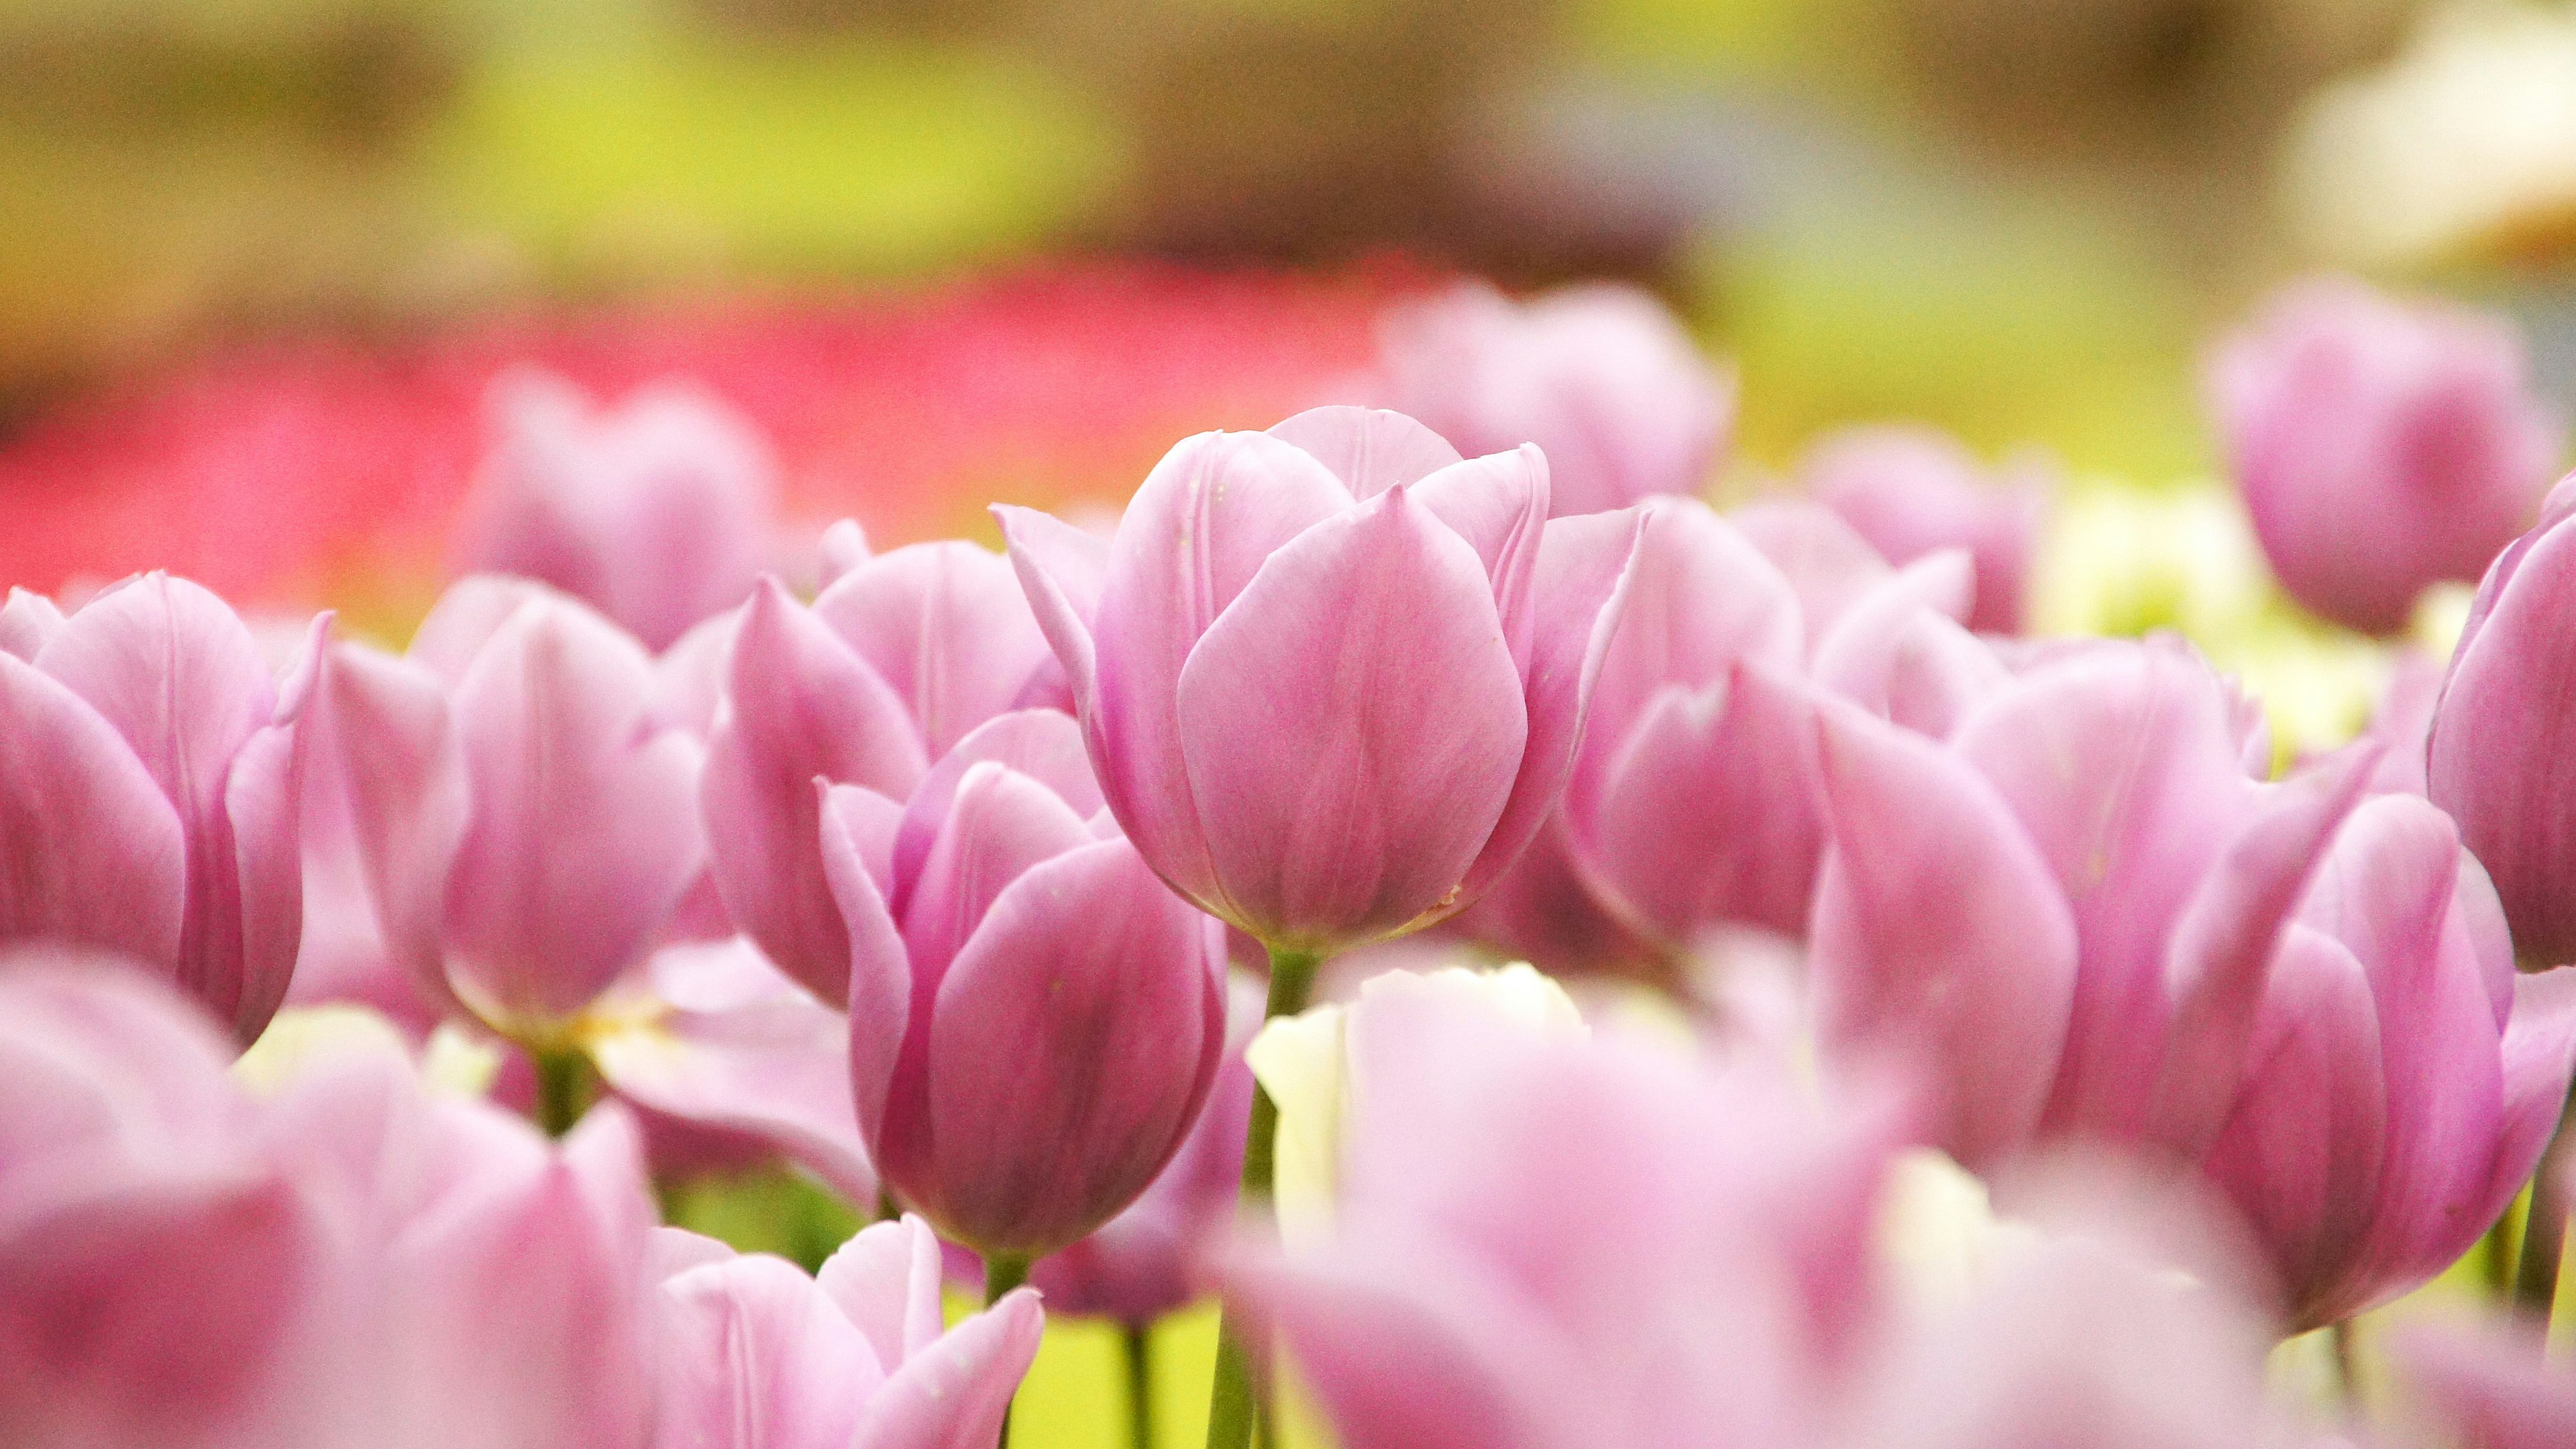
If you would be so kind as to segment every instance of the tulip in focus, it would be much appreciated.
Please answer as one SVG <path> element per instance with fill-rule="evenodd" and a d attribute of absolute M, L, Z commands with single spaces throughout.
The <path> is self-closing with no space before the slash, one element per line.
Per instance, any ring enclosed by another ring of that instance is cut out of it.
<path fill-rule="evenodd" d="M 653 722 L 654 665 L 641 645 L 583 604 L 535 583 L 479 576 L 452 586 L 401 658 L 347 644 L 334 651 L 325 678 L 325 703 L 344 738 L 366 742 L 344 753 L 350 816 L 386 947 L 439 1000 L 456 1002 L 503 1034 L 543 1049 L 564 1045 L 575 1020 L 647 955 L 706 860 L 695 809 L 700 747 L 685 731 Z"/>
<path fill-rule="evenodd" d="M 1636 525 L 1624 514 L 1548 521 L 1548 464 L 1534 447 L 1468 461 L 1424 426 L 1394 413 L 1332 407 L 1302 414 L 1265 433 L 1205 433 L 1182 442 L 1153 470 L 1124 516 L 1104 561 L 1091 537 L 1028 509 L 997 508 L 1031 603 L 1069 677 L 1102 793 L 1135 847 L 1180 894 L 1281 952 L 1315 956 L 1427 926 L 1468 905 L 1524 848 L 1554 805 L 1582 727 L 1590 685 L 1613 632 Z"/>
<path fill-rule="evenodd" d="M 833 563 L 836 572 L 809 608 L 765 580 L 742 613 L 708 743 L 701 799 L 716 885 L 730 917 L 783 969 L 829 1002 L 845 999 L 851 947 L 825 878 L 819 846 L 817 781 L 859 786 L 894 801 L 908 799 L 930 765 L 988 719 L 1029 705 L 1067 705 L 1062 677 L 1004 559 L 970 543 L 941 541 Z M 863 550 L 852 531 L 836 536 Z"/>
<path fill-rule="evenodd" d="M 2404 628 L 2420 592 L 2437 581 L 2475 579 L 2528 522 L 2562 454 L 2562 426 L 2530 394 L 2520 342 L 2505 323 L 2457 308 L 2389 299 L 2345 279 L 2311 279 L 2278 294 L 2249 328 L 2225 342 L 2210 363 L 2209 391 L 2233 472 L 2273 570 L 2291 596 L 2317 614 L 2369 634 L 2392 634 Z"/>
<path fill-rule="evenodd" d="M 2008 463 L 1996 478 L 1956 440 L 1928 427 L 1888 426 L 1846 428 L 1813 446 L 1799 464 L 1799 477 L 1810 495 L 1842 517 L 1890 563 L 1902 565 L 1944 548 L 1967 549 L 1974 561 L 1975 599 L 1964 622 L 1979 633 L 2019 634 L 2026 624 L 2029 578 L 2053 481 L 2042 467 L 2029 459 Z"/>
<path fill-rule="evenodd" d="M 1525 443 L 1537 445 L 1549 459 L 1552 514 L 1562 516 L 1613 510 L 1658 495 L 1696 495 L 1704 489 L 1733 429 L 1734 379 L 1711 365 L 1669 311 L 1643 291 L 1607 283 L 1570 287 L 1518 304 L 1482 284 L 1469 284 L 1393 313 L 1385 325 L 1380 364 L 1387 407 L 1417 418 L 1463 451 L 1500 454 Z"/>
<path fill-rule="evenodd" d="M 273 677 L 251 632 L 225 603 L 196 584 L 155 572 L 112 585 L 66 615 L 45 597 L 15 589 L 0 610 L 0 789 L 0 939 L 50 941 L 96 948 L 151 965 L 209 1007 L 243 1046 L 256 1037 L 285 997 L 303 931 L 299 813 L 305 745 L 299 725 L 313 690 L 323 625 L 318 619 L 282 679 Z"/>
<path fill-rule="evenodd" d="M 663 1271 L 653 1297 L 661 1350 L 653 1444 L 661 1449 L 981 1449 L 995 1442 L 1017 1386 L 1037 1352 L 1044 1317 L 1036 1292 L 1023 1288 L 951 1328 L 943 1328 L 939 1244 L 925 1223 L 909 1216 L 872 1225 L 839 1249 L 813 1277 L 776 1256 L 737 1253 L 723 1244 L 675 1229 L 660 1229 L 654 1253 Z"/>
<path fill-rule="evenodd" d="M 774 556 L 775 465 L 757 429 L 708 394 L 674 382 L 643 389 L 612 408 L 595 409 L 575 385 L 547 374 L 518 373 L 497 380 L 491 401 L 499 438 L 483 465 L 453 548 L 456 574 L 502 573 L 547 583 L 590 604 L 657 651 L 668 647 L 693 625 L 739 605 Z"/>
<path fill-rule="evenodd" d="M 1226 1009 L 1222 928 L 1170 894 L 1101 810 L 1073 719 L 1053 710 L 1028 710 L 988 720 L 939 761 L 905 804 L 856 784 L 832 786 L 822 812 L 823 861 L 848 931 L 851 1076 L 860 1127 L 884 1182 L 947 1236 L 997 1262 L 1033 1260 L 1082 1238 L 1124 1210 L 1163 1170 L 1197 1119 L 1225 1052 Z"/>

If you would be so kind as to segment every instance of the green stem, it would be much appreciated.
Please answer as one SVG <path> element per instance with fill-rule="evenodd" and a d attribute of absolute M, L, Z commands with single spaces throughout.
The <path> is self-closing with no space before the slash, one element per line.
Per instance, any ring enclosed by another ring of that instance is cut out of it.
<path fill-rule="evenodd" d="M 597 1075 L 587 1056 L 579 1050 L 556 1048 L 531 1051 L 536 1077 L 536 1123 L 551 1137 L 560 1138 L 572 1130 L 586 1111 L 597 1088 Z"/>
<path fill-rule="evenodd" d="M 1129 1443 L 1132 1449 L 1153 1449 L 1152 1352 L 1150 1325 L 1129 1324 L 1124 1327 L 1123 1344 L 1128 1400 Z"/>
<path fill-rule="evenodd" d="M 2362 1403 L 2356 1361 L 2356 1333 L 2352 1319 L 2335 1321 L 2327 1330 L 2341 1396 L 2346 1407 L 2358 1411 Z"/>
<path fill-rule="evenodd" d="M 2515 1285 L 2515 1298 L 2523 1308 L 2544 1318 L 2549 1314 L 2557 1289 L 2568 1207 L 2560 1187 L 2569 1153 L 2576 1150 L 2576 1134 L 2565 1119 L 2542 1157 L 2531 1191 Z M 2576 1105 L 2576 1086 L 2571 1086 L 2570 1105 Z"/>
<path fill-rule="evenodd" d="M 1213 1383 L 1206 1449 L 1248 1449 L 1266 1397 L 1268 1338 L 1230 1302 L 1222 1309 L 1216 1366 Z M 1256 1085 L 1243 1161 L 1242 1202 L 1266 1210 L 1272 1194 L 1278 1111 L 1266 1090 Z M 1305 1009 L 1322 953 L 1270 948 L 1270 977 L 1265 1019 L 1293 1016 Z"/>
<path fill-rule="evenodd" d="M 1023 1256 L 988 1254 L 984 1257 L 985 1277 L 985 1304 L 988 1309 L 1026 1281 L 1030 1272 L 1031 1260 Z M 1009 1449 L 1012 1410 L 1015 1405 L 1015 1394 L 1012 1403 L 1006 1405 L 996 1449 Z"/>

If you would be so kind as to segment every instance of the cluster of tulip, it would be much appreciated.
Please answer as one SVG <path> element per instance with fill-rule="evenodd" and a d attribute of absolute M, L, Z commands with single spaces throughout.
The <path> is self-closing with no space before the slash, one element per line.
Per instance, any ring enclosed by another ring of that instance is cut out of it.
<path fill-rule="evenodd" d="M 2544 1312 L 2558 1275 L 2563 1168 L 2545 1165 L 2576 1057 L 2576 909 L 2576 482 L 2540 503 L 2558 444 L 2501 329 L 2324 284 L 2297 290 L 2218 356 L 2213 391 L 2260 544 L 2300 603 L 2360 633 L 2392 634 L 2439 581 L 2485 578 L 2438 690 L 2406 670 L 2360 740 L 2301 754 L 2186 640 L 2024 637 L 2053 481 L 1913 429 L 1844 434 L 1805 461 L 1805 497 L 1698 501 L 1731 424 L 1730 388 L 1652 303 L 1604 289 L 1517 303 L 1467 290 L 1397 316 L 1372 401 L 1184 440 L 1098 529 L 997 507 L 1007 554 L 953 541 L 875 552 L 851 523 L 782 548 L 761 441 L 701 397 L 662 389 L 605 412 L 543 380 L 514 383 L 448 592 L 399 655 L 151 574 L 61 603 L 13 591 L 0 623 L 0 1439 L 49 1447 L 411 1444 L 984 1449 L 1001 1436 L 1049 1311 L 1146 1324 L 1209 1291 L 1227 1302 L 1208 1443 L 1239 1449 L 1294 1382 L 1347 1449 L 1936 1445 L 2576 1444 L 2576 1382 L 2507 1321 L 2390 1334 L 2383 1396 L 2301 1405 L 2265 1385 L 2272 1343 L 2388 1305 L 2464 1259 Z M 711 1154 L 783 1158 L 878 1217 L 815 1272 L 660 1225 L 648 1184 Z M 981 1257 L 987 1307 L 945 1323 L 949 1249 Z"/>

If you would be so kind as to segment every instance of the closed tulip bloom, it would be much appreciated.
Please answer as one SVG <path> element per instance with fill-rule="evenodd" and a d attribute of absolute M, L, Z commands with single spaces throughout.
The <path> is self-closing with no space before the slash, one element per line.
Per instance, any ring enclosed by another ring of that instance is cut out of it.
<path fill-rule="evenodd" d="M 1441 438 L 1401 415 L 1335 407 L 1299 415 L 1267 433 L 1208 433 L 1183 441 L 1149 476 L 1123 518 L 1104 565 L 1088 537 L 1042 514 L 997 508 L 1032 606 L 1069 678 L 1104 797 L 1137 850 L 1183 896 L 1277 949 L 1325 953 L 1429 925 L 1468 905 L 1522 851 L 1554 804 L 1581 730 L 1590 684 L 1613 631 L 1635 525 L 1623 514 L 1548 521 L 1548 466 L 1534 447 L 1464 462 Z"/>
<path fill-rule="evenodd" d="M 1033 1265 L 1029 1281 L 1061 1315 L 1106 1317 L 1138 1331 L 1186 1306 L 1206 1289 L 1205 1261 L 1234 1220 L 1255 1080 L 1243 1052 L 1262 1021 L 1263 995 L 1254 983 L 1238 976 L 1230 984 L 1226 1055 L 1207 1099 L 1181 1147 L 1137 1201 L 1089 1235 Z"/>
<path fill-rule="evenodd" d="M 2035 665 L 1970 706 L 1942 742 L 1829 702 L 1820 714 L 1818 776 L 1832 843 L 1818 888 L 1811 945 L 1824 1037 L 1838 1048 L 1891 1054 L 1911 1062 L 1933 1088 L 1936 1144 L 1974 1167 L 2047 1135 L 2148 1144 L 2190 1160 L 2209 1145 L 2234 1097 L 2276 948 L 2331 837 L 2363 785 L 2367 756 L 2336 760 L 2300 779 L 2265 784 L 2247 766 L 2269 754 L 2241 701 L 2186 645 L 2161 638 L 2141 644 L 2096 644 Z"/>
<path fill-rule="evenodd" d="M 781 1258 L 736 1252 L 718 1242 L 674 1229 L 659 1230 L 656 1254 L 668 1270 L 653 1295 L 662 1348 L 653 1443 L 663 1449 L 983 1449 L 996 1439 L 1015 1390 L 1037 1352 L 1044 1319 L 1036 1291 L 1022 1288 L 951 1328 L 943 1328 L 939 1244 L 920 1218 L 869 1226 L 844 1245 L 811 1277 Z"/>
<path fill-rule="evenodd" d="M 2235 1200 L 2271 1256 L 2289 1320 L 2302 1329 L 2342 1320 L 2415 1288 L 2461 1257 L 2530 1178 L 2555 1127 L 2576 1057 L 2576 968 L 2517 976 L 2503 915 L 2478 863 L 2460 849 L 2451 822 L 2419 798 L 2389 794 L 2363 803 L 2339 833 L 2272 966 L 2236 1103 L 2203 1168 Z"/>
<path fill-rule="evenodd" d="M 1031 710 L 989 720 L 934 766 L 906 805 L 853 784 L 830 789 L 821 829 L 825 866 L 848 931 L 851 1076 L 861 1131 L 884 1181 L 947 1236 L 993 1259 L 1042 1257 L 1100 1227 L 1142 1193 L 1178 1149 L 1206 1098 L 1226 1047 L 1222 928 L 1170 894 L 1101 810 L 1074 720 L 1054 710 Z"/>
<path fill-rule="evenodd" d="M 451 587 L 402 658 L 348 645 L 332 655 L 324 694 L 342 738 L 368 742 L 344 754 L 351 821 L 388 951 L 432 991 L 524 1041 L 548 1042 L 651 949 L 706 859 L 695 808 L 700 747 L 685 731 L 652 722 L 653 661 L 634 639 L 577 601 L 538 585 L 485 577 Z"/>
<path fill-rule="evenodd" d="M 709 736 L 701 800 L 717 888 L 733 920 L 783 969 L 830 1002 L 844 998 L 851 950 L 818 856 L 817 780 L 859 786 L 896 800 L 907 799 L 929 766 L 985 720 L 1025 705 L 1068 703 L 1059 671 L 1004 559 L 971 543 L 945 542 L 909 546 L 849 564 L 808 608 L 773 581 L 763 581 L 743 614 L 727 666 L 723 699 Z"/>
<path fill-rule="evenodd" d="M 1975 563 L 1975 600 L 1964 622 L 1975 631 L 2017 635 L 2025 625 L 2030 572 L 2052 481 L 2035 461 L 2020 460 L 1992 473 L 1958 441 L 1930 428 L 1893 425 L 1849 428 L 1831 435 L 1811 448 L 1799 464 L 1799 477 L 1813 498 L 1836 512 L 1892 564 L 1903 565 L 1940 549 L 1966 549 Z"/>
<path fill-rule="evenodd" d="M 2209 394 L 2237 483 L 2274 571 L 2292 597 L 2324 617 L 2368 633 L 2387 634 L 2403 628 L 2422 589 L 2440 580 L 2473 580 L 2527 522 L 2560 457 L 2562 426 L 2529 392 L 2520 342 L 2505 322 L 2453 307 L 2390 299 L 2349 280 L 2328 278 L 2297 283 L 2274 298 L 2251 325 L 2218 348 L 2208 371 Z"/>
<path fill-rule="evenodd" d="M 2464 843 L 2491 875 L 2512 929 L 2515 950 L 2527 961 L 2561 963 L 2576 960 L 2576 732 L 2576 718 L 2563 706 L 2570 679 L 2576 679 L 2576 577 L 2576 479 L 2553 490 L 2539 524 L 2500 555 L 2481 584 L 2434 713 L 2426 756 L 2429 797 L 2456 820 Z"/>
<path fill-rule="evenodd" d="M 493 407 L 499 437 L 481 469 L 454 547 L 456 572 L 511 574 L 547 583 L 587 602 L 657 651 L 670 645 L 692 626 L 739 604 L 776 552 L 773 518 L 776 465 L 753 425 L 710 395 L 676 382 L 646 387 L 611 408 L 596 408 L 571 383 L 542 374 L 512 374 L 496 385 Z"/>
<path fill-rule="evenodd" d="M 0 616 L 0 795 L 0 940 L 44 939 L 92 947 L 150 965 L 206 1004 L 243 1045 L 255 1038 L 282 1002 L 295 965 L 302 928 L 299 805 L 304 748 L 299 722 L 312 692 L 322 623 L 281 680 L 273 677 L 250 630 L 223 601 L 193 583 L 154 572 L 110 587 L 67 616 L 41 596 L 13 590 Z"/>
<path fill-rule="evenodd" d="M 1470 284 L 1394 313 L 1386 325 L 1380 364 L 1388 406 L 1417 418 L 1464 451 L 1492 454 L 1535 443 L 1550 461 L 1551 509 L 1558 516 L 1609 511 L 1658 495 L 1695 495 L 1703 489 L 1732 432 L 1735 410 L 1734 379 L 1710 363 L 1668 310 L 1642 290 L 1607 284 L 1568 287 L 1518 304 L 1487 287 Z"/>

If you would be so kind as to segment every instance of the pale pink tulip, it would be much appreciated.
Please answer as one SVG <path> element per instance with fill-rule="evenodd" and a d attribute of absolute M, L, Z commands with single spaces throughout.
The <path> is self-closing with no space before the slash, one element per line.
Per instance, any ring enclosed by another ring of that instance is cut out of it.
<path fill-rule="evenodd" d="M 2439 580 L 2473 581 L 2530 520 L 2562 453 L 2561 423 L 2530 393 L 2521 343 L 2506 322 L 2459 308 L 2386 298 L 2349 279 L 2318 278 L 2283 289 L 2248 328 L 2226 340 L 2208 366 L 2208 390 L 2234 473 L 2266 555 L 2287 591 L 2310 610 L 2363 632 L 2392 633 L 2404 627 L 2420 591 Z"/>
<path fill-rule="evenodd" d="M 42 939 L 93 947 L 151 965 L 207 1004 L 243 1045 L 256 1037 L 285 997 L 303 932 L 298 836 L 304 748 L 299 722 L 313 689 L 322 620 L 282 680 L 273 678 L 253 634 L 223 601 L 193 583 L 154 572 L 125 581 L 94 596 L 67 617 L 41 596 L 13 590 L 0 616 L 0 829 L 0 939 Z"/>
<path fill-rule="evenodd" d="M 1557 517 L 1616 509 L 1658 495 L 1695 495 L 1704 488 L 1733 428 L 1734 379 L 1709 363 L 1669 311 L 1643 291 L 1603 284 L 1570 287 L 1518 304 L 1485 286 L 1470 284 L 1395 312 L 1386 324 L 1380 359 L 1386 405 L 1419 419 L 1463 451 L 1492 454 L 1535 443 L 1551 463 L 1551 510 Z"/>
<path fill-rule="evenodd" d="M 2023 458 L 1993 473 L 1957 441 L 1931 428 L 1892 425 L 1850 428 L 1827 436 L 1801 458 L 1797 475 L 1812 497 L 1837 513 L 1890 562 L 1901 566 L 1940 549 L 1967 549 L 1975 566 L 1975 600 L 1964 622 L 1976 631 L 2015 634 L 2023 628 L 2031 566 L 2053 478 L 2036 461 Z"/>
<path fill-rule="evenodd" d="M 1548 466 L 1534 447 L 1465 462 L 1435 433 L 1398 414 L 1332 407 L 1298 415 L 1267 433 L 1208 433 L 1183 441 L 1154 470 L 1125 514 L 1104 564 L 1089 536 L 1027 509 L 997 509 L 1029 599 L 1070 681 L 1102 792 L 1136 849 L 1184 897 L 1279 949 L 1327 952 L 1429 925 L 1470 904 L 1523 849 L 1552 809 L 1580 734 L 1590 686 L 1613 631 L 1636 524 L 1623 514 L 1548 521 Z"/>
<path fill-rule="evenodd" d="M 1222 928 L 1168 893 L 1102 811 L 1074 721 L 1056 710 L 1027 710 L 989 720 L 932 767 L 906 805 L 855 784 L 832 787 L 822 813 L 823 860 L 848 933 L 851 1073 L 860 1127 L 885 1182 L 949 1237 L 989 1256 L 1035 1258 L 1084 1237 L 1128 1206 L 1167 1164 L 1200 1112 L 1226 1048 Z"/>

